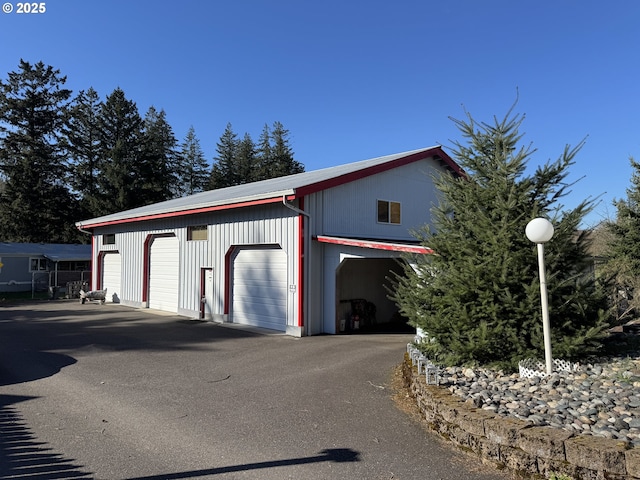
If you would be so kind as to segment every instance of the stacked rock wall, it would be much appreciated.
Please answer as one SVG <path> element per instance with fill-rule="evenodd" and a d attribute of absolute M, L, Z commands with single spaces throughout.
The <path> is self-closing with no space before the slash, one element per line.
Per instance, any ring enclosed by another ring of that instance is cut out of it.
<path fill-rule="evenodd" d="M 631 448 L 630 444 L 619 440 L 583 435 L 576 436 L 569 432 L 549 427 L 539 427 L 515 418 L 503 417 L 475 407 L 441 387 L 426 384 L 424 375 L 419 375 L 409 356 L 405 355 L 402 368 L 406 387 L 414 398 L 425 420 L 432 429 L 457 446 L 480 457 L 485 462 L 510 469 L 521 474 L 548 477 L 552 473 L 568 475 L 577 480 L 623 480 L 640 479 L 640 448 Z"/>

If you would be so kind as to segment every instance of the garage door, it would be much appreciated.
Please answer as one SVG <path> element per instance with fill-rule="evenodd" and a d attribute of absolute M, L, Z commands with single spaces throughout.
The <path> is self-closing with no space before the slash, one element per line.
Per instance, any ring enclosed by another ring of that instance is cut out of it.
<path fill-rule="evenodd" d="M 153 240 L 150 247 L 149 280 L 149 308 L 171 312 L 177 312 L 178 304 L 179 280 L 179 256 L 178 241 L 176 237 L 158 237 Z"/>
<path fill-rule="evenodd" d="M 237 323 L 284 331 L 286 327 L 287 295 L 287 256 L 280 248 L 264 248 L 262 249 L 244 249 L 238 251 L 233 262 L 232 305 L 232 322 Z"/>
<path fill-rule="evenodd" d="M 103 258 L 103 268 L 102 289 L 107 289 L 106 301 L 111 302 L 119 303 L 121 296 L 121 255 L 118 253 L 106 253 Z"/>

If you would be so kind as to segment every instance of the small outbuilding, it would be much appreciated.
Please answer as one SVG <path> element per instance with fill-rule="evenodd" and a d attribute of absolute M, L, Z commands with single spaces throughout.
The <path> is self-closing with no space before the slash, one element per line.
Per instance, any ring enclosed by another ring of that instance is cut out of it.
<path fill-rule="evenodd" d="M 398 260 L 405 252 L 431 253 L 416 242 L 410 231 L 431 222 L 430 209 L 438 200 L 433 181 L 433 174 L 462 175 L 460 168 L 440 147 L 436 146 L 309 172 L 210 191 L 79 222 L 76 227 L 92 235 L 93 289 L 107 289 L 107 300 L 129 306 L 162 310 L 190 317 L 274 329 L 296 336 L 372 330 L 402 321 L 394 304 L 388 298 L 389 277 L 403 269 Z"/>
<path fill-rule="evenodd" d="M 69 282 L 90 281 L 90 269 L 92 252 L 91 245 L 69 244 L 7 243 L 2 242 L 0 246 L 0 292 L 46 291 L 50 287 L 64 287 Z"/>

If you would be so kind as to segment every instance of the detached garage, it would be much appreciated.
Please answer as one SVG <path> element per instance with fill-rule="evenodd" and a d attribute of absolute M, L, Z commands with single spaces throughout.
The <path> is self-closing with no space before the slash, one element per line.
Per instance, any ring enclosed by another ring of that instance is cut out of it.
<path fill-rule="evenodd" d="M 210 191 L 80 222 L 76 226 L 93 234 L 93 262 L 100 267 L 93 270 L 93 288 L 108 288 L 108 299 L 133 307 L 158 309 L 189 317 L 267 328 L 296 336 L 371 330 L 400 321 L 394 304 L 387 299 L 388 278 L 402 269 L 398 261 L 405 253 L 428 254 L 429 250 L 417 244 L 410 231 L 430 222 L 429 208 L 438 200 L 432 177 L 439 174 L 462 175 L 461 170 L 440 147 L 436 146 L 295 175 Z"/>

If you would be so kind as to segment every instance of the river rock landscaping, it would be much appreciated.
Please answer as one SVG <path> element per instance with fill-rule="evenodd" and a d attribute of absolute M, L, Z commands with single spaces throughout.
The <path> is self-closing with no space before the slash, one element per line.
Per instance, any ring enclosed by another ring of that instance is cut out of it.
<path fill-rule="evenodd" d="M 440 372 L 439 385 L 454 394 L 471 403 L 476 407 L 506 417 L 514 417 L 531 423 L 536 426 L 551 426 L 576 434 L 606 437 L 628 442 L 634 446 L 640 445 L 640 354 L 639 356 L 610 358 L 580 365 L 574 372 L 560 371 L 544 377 L 522 378 L 518 373 L 507 375 L 501 372 L 482 368 L 475 369 L 456 367 L 443 368 Z"/>

